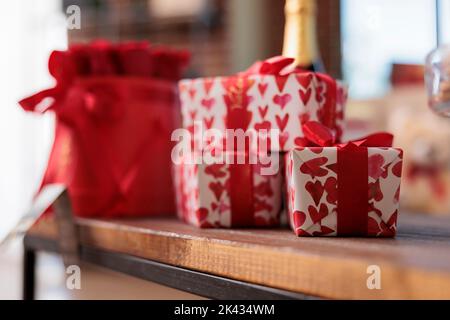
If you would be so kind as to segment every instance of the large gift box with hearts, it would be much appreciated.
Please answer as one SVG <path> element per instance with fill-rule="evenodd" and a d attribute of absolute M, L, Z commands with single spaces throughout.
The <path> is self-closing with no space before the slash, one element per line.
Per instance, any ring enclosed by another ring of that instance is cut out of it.
<path fill-rule="evenodd" d="M 193 225 L 204 228 L 237 227 L 260 227 L 279 226 L 282 203 L 282 168 L 277 168 L 281 163 L 278 154 L 274 153 L 268 157 L 264 163 L 270 162 L 269 166 L 263 165 L 258 161 L 250 161 L 248 155 L 243 155 L 245 163 L 240 162 L 236 157 L 237 152 L 225 152 L 221 159 L 217 158 L 210 162 L 197 162 L 191 155 L 180 157 L 174 164 L 174 176 L 177 199 L 178 214 L 181 219 Z M 233 156 L 234 164 L 230 160 Z"/>
<path fill-rule="evenodd" d="M 303 137 L 302 124 L 310 120 L 315 120 L 329 127 L 334 133 L 337 140 L 341 137 L 343 130 L 344 107 L 347 95 L 346 86 L 324 74 L 295 69 L 291 65 L 294 59 L 282 57 L 275 57 L 265 61 L 256 63 L 246 71 L 233 76 L 227 77 L 202 78 L 190 80 L 183 80 L 179 82 L 179 90 L 182 110 L 183 126 L 192 131 L 199 131 L 213 128 L 223 131 L 227 129 L 237 129 L 262 131 L 277 130 L 277 141 L 271 141 L 269 148 L 273 151 L 288 151 L 296 146 L 299 138 Z"/>
<path fill-rule="evenodd" d="M 286 167 L 287 203 L 291 227 L 298 236 L 354 236 L 391 237 L 395 236 L 399 203 L 400 183 L 402 164 L 402 150 L 391 147 L 392 135 L 385 133 L 378 133 L 359 140 L 335 145 L 332 135 L 326 128 L 314 122 L 304 124 L 305 137 L 304 146 L 291 151 L 286 156 Z"/>

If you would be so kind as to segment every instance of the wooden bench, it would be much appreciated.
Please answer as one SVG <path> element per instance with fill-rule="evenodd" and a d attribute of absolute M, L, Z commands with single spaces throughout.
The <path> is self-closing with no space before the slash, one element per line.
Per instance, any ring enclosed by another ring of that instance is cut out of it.
<path fill-rule="evenodd" d="M 90 219 L 76 219 L 76 227 L 79 235 L 81 260 L 92 263 L 209 298 L 226 299 L 297 299 L 314 298 L 395 299 L 400 298 L 415 299 L 450 299 L 450 219 L 402 213 L 400 217 L 398 236 L 394 239 L 342 238 L 298 238 L 288 229 L 239 229 L 235 230 L 215 229 L 199 229 L 170 218 L 112 220 Z M 25 251 L 24 276 L 24 299 L 34 298 L 34 272 L 36 250 L 58 251 L 57 230 L 54 218 L 48 217 L 41 220 L 32 227 L 24 238 Z M 371 265 L 379 266 L 381 273 L 381 289 L 369 289 L 367 285 Z"/>

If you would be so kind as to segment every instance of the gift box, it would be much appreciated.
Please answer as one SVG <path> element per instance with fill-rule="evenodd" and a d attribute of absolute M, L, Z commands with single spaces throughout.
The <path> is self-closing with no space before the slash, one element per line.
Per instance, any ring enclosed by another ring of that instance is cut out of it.
<path fill-rule="evenodd" d="M 227 77 L 202 78 L 190 80 L 183 80 L 179 82 L 179 88 L 184 128 L 197 132 L 213 128 L 223 132 L 227 129 L 234 129 L 253 130 L 257 132 L 269 132 L 269 130 L 277 130 L 277 138 L 270 142 L 270 151 L 288 151 L 296 146 L 298 139 L 303 137 L 302 124 L 310 120 L 315 120 L 329 127 L 334 133 L 337 140 L 341 137 L 343 130 L 344 107 L 347 96 L 346 86 L 326 75 L 292 68 L 293 58 L 275 57 L 265 61 L 256 63 L 246 71 L 233 76 Z"/>
<path fill-rule="evenodd" d="M 311 122 L 304 125 L 305 138 L 303 143 L 304 147 L 297 148 L 286 155 L 286 191 L 288 209 L 291 227 L 298 236 L 351 236 L 392 237 L 396 234 L 402 163 L 402 150 L 391 147 L 392 141 L 392 135 L 385 133 L 378 133 L 356 141 L 352 141 L 342 144 L 335 144 L 333 136 L 328 129 L 316 122 Z"/>
<path fill-rule="evenodd" d="M 67 186 L 74 213 L 79 216 L 90 217 L 144 216 L 175 213 L 175 199 L 171 175 L 171 134 L 181 123 L 176 91 L 176 81 L 187 63 L 188 57 L 185 52 L 154 48 L 145 43 L 129 43 L 114 45 L 105 42 L 96 42 L 89 45 L 74 45 L 66 51 L 54 51 L 49 58 L 49 70 L 56 80 L 56 86 L 33 95 L 19 102 L 26 111 L 42 112 L 53 111 L 56 116 L 56 126 L 55 139 L 42 185 L 61 182 Z M 47 97 L 52 99 L 50 105 L 42 106 Z M 168 68 L 166 74 L 159 71 L 164 65 Z"/>
<path fill-rule="evenodd" d="M 195 160 L 192 154 L 180 157 L 174 164 L 174 176 L 177 199 L 178 215 L 181 220 L 196 226 L 203 228 L 236 227 L 267 227 L 280 225 L 280 214 L 282 203 L 282 172 L 279 159 L 279 155 L 274 153 L 266 157 L 265 166 L 259 161 L 251 161 L 248 155 L 243 155 L 243 161 L 239 162 L 237 152 L 225 152 L 220 156 L 216 156 L 208 162 Z"/>

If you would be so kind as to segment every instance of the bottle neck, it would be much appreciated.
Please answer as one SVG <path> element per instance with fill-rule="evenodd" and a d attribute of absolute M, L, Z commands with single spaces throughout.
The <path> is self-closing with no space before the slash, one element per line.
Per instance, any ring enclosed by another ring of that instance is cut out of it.
<path fill-rule="evenodd" d="M 320 61 L 316 39 L 316 5 L 315 0 L 286 0 L 285 11 L 285 25 L 283 49 L 283 56 L 294 58 L 297 66 L 301 68 L 310 69 L 316 64 L 320 63 Z"/>

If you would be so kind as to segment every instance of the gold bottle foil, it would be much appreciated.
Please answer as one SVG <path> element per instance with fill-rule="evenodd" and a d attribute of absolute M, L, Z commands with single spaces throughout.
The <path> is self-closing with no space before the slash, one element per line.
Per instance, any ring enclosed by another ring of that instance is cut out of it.
<path fill-rule="evenodd" d="M 316 4 L 315 0 L 286 0 L 285 9 L 285 26 L 283 48 L 282 54 L 286 57 L 294 58 L 296 65 L 303 67 L 308 67 L 314 64 L 318 58 L 318 47 L 316 41 L 316 25 L 315 21 L 316 17 Z"/>

